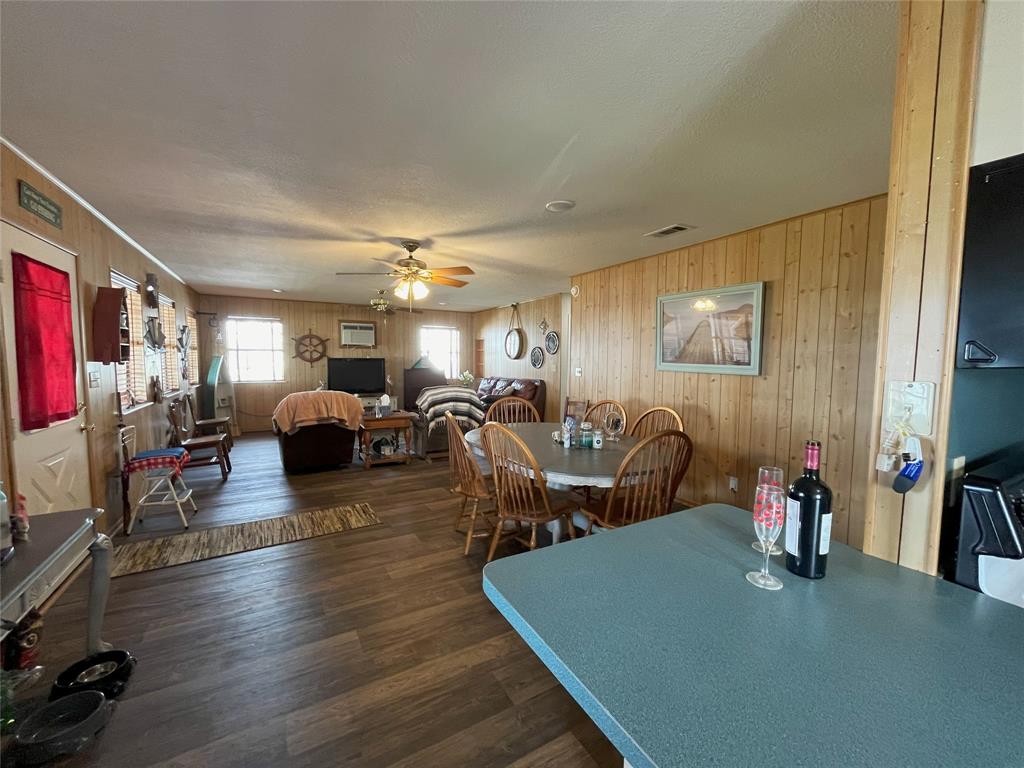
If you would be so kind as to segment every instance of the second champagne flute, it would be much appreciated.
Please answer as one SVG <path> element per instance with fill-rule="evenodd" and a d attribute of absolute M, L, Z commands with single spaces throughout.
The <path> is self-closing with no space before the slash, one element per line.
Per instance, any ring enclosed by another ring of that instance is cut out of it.
<path fill-rule="evenodd" d="M 777 467 L 769 466 L 760 466 L 758 472 L 757 483 L 755 491 L 754 511 L 755 515 L 765 503 L 766 492 L 783 489 L 783 470 Z M 770 555 L 783 555 L 783 549 L 778 545 L 772 542 Z M 761 540 L 756 540 L 751 543 L 752 548 L 757 551 L 763 553 L 763 546 Z"/>

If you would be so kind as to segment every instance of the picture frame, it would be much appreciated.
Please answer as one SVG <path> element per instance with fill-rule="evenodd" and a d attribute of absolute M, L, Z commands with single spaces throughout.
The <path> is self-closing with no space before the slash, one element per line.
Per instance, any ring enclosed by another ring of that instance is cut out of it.
<path fill-rule="evenodd" d="M 763 323 L 764 282 L 747 283 L 662 296 L 657 297 L 656 314 L 657 339 L 656 346 L 656 369 L 660 371 L 760 376 Z"/>

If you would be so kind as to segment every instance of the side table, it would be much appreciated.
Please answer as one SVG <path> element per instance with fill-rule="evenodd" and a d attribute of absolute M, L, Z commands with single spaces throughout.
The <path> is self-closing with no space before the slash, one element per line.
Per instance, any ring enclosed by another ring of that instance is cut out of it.
<path fill-rule="evenodd" d="M 404 463 L 408 464 L 411 459 L 412 431 L 412 413 L 403 411 L 395 411 L 386 416 L 365 416 L 360 431 L 360 455 L 366 471 L 375 464 Z M 379 430 L 392 430 L 397 442 L 401 432 L 405 442 L 404 451 L 397 451 L 389 455 L 375 453 L 372 448 L 372 433 Z"/>

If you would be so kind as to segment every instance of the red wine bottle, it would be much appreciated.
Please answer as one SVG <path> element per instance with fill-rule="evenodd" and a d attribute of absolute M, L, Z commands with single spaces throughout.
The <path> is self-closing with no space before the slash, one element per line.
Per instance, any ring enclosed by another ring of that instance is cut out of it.
<path fill-rule="evenodd" d="M 820 442 L 808 440 L 805 444 L 805 458 L 803 474 L 790 485 L 788 491 L 785 533 L 786 568 L 793 573 L 806 578 L 819 579 L 824 577 L 829 549 L 832 519 L 832 492 L 820 478 Z"/>

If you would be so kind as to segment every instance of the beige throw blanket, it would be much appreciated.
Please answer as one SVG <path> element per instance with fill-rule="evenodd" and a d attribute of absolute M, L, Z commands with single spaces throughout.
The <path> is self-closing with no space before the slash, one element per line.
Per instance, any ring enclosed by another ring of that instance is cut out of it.
<path fill-rule="evenodd" d="M 334 391 L 309 391 L 286 395 L 277 406 L 273 415 L 273 424 L 275 433 L 293 434 L 301 427 L 318 424 L 333 423 L 355 431 L 362 425 L 363 409 L 359 399 L 349 393 Z"/>

